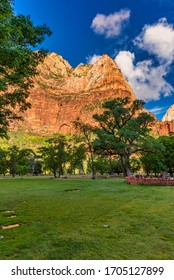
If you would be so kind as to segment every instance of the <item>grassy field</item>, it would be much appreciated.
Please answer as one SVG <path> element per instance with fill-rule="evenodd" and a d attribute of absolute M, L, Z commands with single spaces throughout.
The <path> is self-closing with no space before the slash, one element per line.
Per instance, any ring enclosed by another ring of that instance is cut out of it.
<path fill-rule="evenodd" d="M 174 187 L 168 187 L 132 186 L 126 185 L 122 179 L 105 179 L 95 180 L 85 179 L 81 180 L 59 179 L 52 180 L 43 178 L 6 179 L 0 178 L 0 259 L 57 259 L 80 260 L 87 259 L 91 260 L 96 259 L 174 259 Z M 7 229 L 2 229 L 2 225 L 6 226 L 12 224 L 19 224 L 19 227 Z M 77 188 L 80 191 L 69 191 Z M 15 215 L 16 217 L 8 218 Z"/>

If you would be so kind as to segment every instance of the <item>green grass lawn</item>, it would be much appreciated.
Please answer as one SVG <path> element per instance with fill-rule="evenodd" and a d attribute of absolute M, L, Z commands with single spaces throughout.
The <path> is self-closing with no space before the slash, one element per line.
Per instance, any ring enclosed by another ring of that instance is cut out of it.
<path fill-rule="evenodd" d="M 85 179 L 81 180 L 69 179 L 59 179 L 51 180 L 47 178 L 43 179 L 38 178 L 25 178 L 23 179 L 0 179 L 0 236 L 5 237 L 0 240 L 0 259 L 47 259 L 54 260 L 69 259 L 67 260 L 78 259 L 83 260 L 104 259 L 102 260 L 117 259 L 174 259 L 174 187 L 162 187 L 136 186 L 126 185 L 122 179 L 105 179 L 97 180 Z M 2 229 L 2 225 L 16 224 L 17 223 L 21 224 L 18 228 Z M 67 192 L 68 189 L 79 189 L 79 192 Z M 6 213 L 5 210 L 13 210 L 13 213 Z M 12 215 L 17 215 L 13 218 L 8 217 Z"/>

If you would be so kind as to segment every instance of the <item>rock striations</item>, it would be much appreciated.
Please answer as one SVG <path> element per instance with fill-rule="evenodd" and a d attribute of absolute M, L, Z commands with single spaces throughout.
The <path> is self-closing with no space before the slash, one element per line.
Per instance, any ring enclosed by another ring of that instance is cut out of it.
<path fill-rule="evenodd" d="M 28 100 L 31 104 L 31 109 L 28 109 L 23 115 L 24 122 L 16 122 L 12 124 L 11 129 L 17 129 L 21 127 L 31 132 L 43 135 L 53 134 L 58 132 L 65 133 L 74 131 L 73 122 L 79 115 L 82 121 L 94 122 L 92 117 L 94 113 L 99 113 L 101 110 L 101 105 L 104 100 L 128 96 L 132 101 L 136 98 L 129 84 L 126 80 L 115 62 L 107 55 L 103 55 L 92 65 L 79 64 L 74 70 L 70 64 L 59 55 L 51 52 L 38 67 L 39 74 L 34 78 L 34 86 L 31 90 Z M 159 125 L 164 125 L 165 123 L 158 122 L 158 133 L 162 129 Z M 170 125 L 165 128 L 165 133 L 170 132 Z"/>

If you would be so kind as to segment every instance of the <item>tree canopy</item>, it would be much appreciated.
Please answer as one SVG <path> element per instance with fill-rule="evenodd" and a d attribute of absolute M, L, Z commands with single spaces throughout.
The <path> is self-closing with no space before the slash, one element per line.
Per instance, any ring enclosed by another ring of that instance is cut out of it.
<path fill-rule="evenodd" d="M 167 171 L 171 174 L 169 175 L 173 176 L 174 170 L 174 134 L 172 134 L 168 136 L 163 136 L 159 137 L 159 141 L 164 145 L 165 149 L 164 149 L 162 154 L 164 159 L 164 162 L 167 168 Z"/>
<path fill-rule="evenodd" d="M 153 117 L 149 114 L 143 109 L 144 102 L 141 100 L 134 100 L 133 102 L 128 98 L 119 98 L 107 101 L 103 105 L 104 110 L 102 114 L 98 114 L 94 115 L 94 119 L 100 124 L 95 130 L 97 137 L 95 141 L 95 148 L 101 153 L 112 155 L 119 155 L 120 161 L 124 175 L 127 176 L 131 175 L 130 164 L 130 156 L 144 150 L 152 149 L 153 143 L 152 139 L 149 135 L 150 130 L 149 125 L 153 120 Z"/>
<path fill-rule="evenodd" d="M 61 134 L 60 134 L 55 137 L 51 138 L 47 140 L 48 144 L 46 147 L 42 147 L 39 149 L 41 157 L 43 160 L 46 168 L 47 168 L 53 172 L 55 179 L 57 176 L 57 172 L 59 178 L 64 172 L 64 165 L 67 161 L 68 154 L 67 151 L 67 140 L 65 136 Z"/>
<path fill-rule="evenodd" d="M 32 78 L 37 72 L 36 68 L 38 64 L 43 58 L 46 52 L 42 49 L 38 51 L 33 51 L 33 48 L 36 48 L 38 44 L 42 43 L 46 35 L 51 35 L 51 31 L 45 24 L 41 26 L 34 26 L 31 20 L 30 16 L 19 15 L 15 15 L 13 8 L 13 1 L 7 0 L 1 0 L 0 5 L 0 137 L 6 137 L 8 128 L 11 121 L 20 117 L 20 112 L 26 110 L 30 105 L 26 100 L 29 94 L 29 90 L 32 86 Z M 19 113 L 15 114 L 16 108 Z"/>

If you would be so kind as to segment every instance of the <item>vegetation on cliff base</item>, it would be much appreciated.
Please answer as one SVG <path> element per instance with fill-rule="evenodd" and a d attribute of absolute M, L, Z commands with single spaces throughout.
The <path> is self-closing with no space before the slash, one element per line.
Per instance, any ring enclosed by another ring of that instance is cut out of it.
<path fill-rule="evenodd" d="M 68 135 L 56 134 L 49 137 L 43 137 L 26 133 L 21 131 L 10 133 L 11 139 L 8 141 L 4 139 L 0 139 L 0 174 L 6 175 L 10 173 L 12 176 L 28 174 L 36 175 L 41 174 L 53 174 L 55 178 L 67 174 L 81 174 L 92 173 L 92 178 L 95 179 L 97 173 L 104 174 L 123 173 L 125 177 L 143 170 L 148 175 L 154 172 L 156 176 L 162 172 L 169 172 L 173 177 L 174 167 L 173 155 L 174 145 L 174 136 L 162 136 L 158 138 L 153 138 L 150 133 L 149 125 L 153 119 L 150 115 L 143 111 L 142 105 L 142 101 L 136 100 L 131 104 L 127 98 L 123 99 L 120 98 L 108 101 L 103 104 L 103 113 L 93 116 L 99 122 L 99 126 L 93 127 L 89 124 L 84 123 L 78 118 L 74 123 L 78 133 L 74 135 Z M 12 170 L 10 161 L 11 161 L 11 151 L 15 151 L 13 157 L 16 165 Z M 22 158 L 17 156 L 22 154 Z"/>
<path fill-rule="evenodd" d="M 45 51 L 41 49 L 40 51 L 34 52 L 32 49 L 43 42 L 45 35 L 51 35 L 51 31 L 46 25 L 38 26 L 34 26 L 31 20 L 30 16 L 18 15 L 15 14 L 13 8 L 12 1 L 8 0 L 2 0 L 0 4 L 0 137 L 6 137 L 8 128 L 11 120 L 19 118 L 21 112 L 27 109 L 30 105 L 26 100 L 29 94 L 29 90 L 32 86 L 32 82 L 31 78 L 37 73 L 36 67 L 45 55 Z M 13 112 L 15 108 L 19 111 L 19 115 Z"/>

